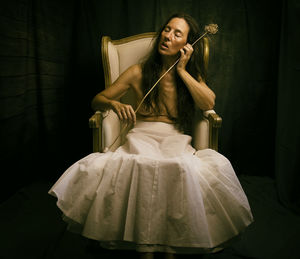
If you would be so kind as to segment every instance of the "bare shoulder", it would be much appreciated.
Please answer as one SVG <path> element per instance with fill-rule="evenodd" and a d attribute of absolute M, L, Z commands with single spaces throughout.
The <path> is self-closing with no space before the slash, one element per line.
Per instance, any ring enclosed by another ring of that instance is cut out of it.
<path fill-rule="evenodd" d="M 113 84 L 114 85 L 124 85 L 125 89 L 127 86 L 127 88 L 135 85 L 137 81 L 140 81 L 142 77 L 141 67 L 142 66 L 138 64 L 129 67 L 124 71 L 121 74 Z"/>
<path fill-rule="evenodd" d="M 135 64 L 128 68 L 128 71 L 130 71 L 135 79 L 141 79 L 142 75 L 142 69 L 141 64 Z"/>
<path fill-rule="evenodd" d="M 137 64 L 128 68 L 128 72 L 132 73 L 131 74 L 131 87 L 137 92 L 139 92 L 141 86 L 142 78 L 142 68 L 141 64 Z"/>

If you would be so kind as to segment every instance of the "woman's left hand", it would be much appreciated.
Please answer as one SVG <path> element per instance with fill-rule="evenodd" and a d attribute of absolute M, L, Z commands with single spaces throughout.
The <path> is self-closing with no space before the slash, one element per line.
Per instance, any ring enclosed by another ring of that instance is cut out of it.
<path fill-rule="evenodd" d="M 177 70 L 183 69 L 184 71 L 185 69 L 187 64 L 193 52 L 193 48 L 191 44 L 187 43 L 181 50 L 180 48 L 180 59 L 177 65 Z"/>

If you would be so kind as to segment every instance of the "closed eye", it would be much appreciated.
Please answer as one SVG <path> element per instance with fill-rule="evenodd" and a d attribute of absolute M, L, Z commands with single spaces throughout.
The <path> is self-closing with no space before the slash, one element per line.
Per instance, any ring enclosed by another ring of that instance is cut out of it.
<path fill-rule="evenodd" d="M 166 26 L 168 27 L 165 27 L 164 31 L 167 32 L 169 32 L 171 30 L 170 27 Z"/>
<path fill-rule="evenodd" d="M 179 30 L 175 30 L 175 36 L 177 37 L 181 37 L 182 36 L 182 32 Z"/>

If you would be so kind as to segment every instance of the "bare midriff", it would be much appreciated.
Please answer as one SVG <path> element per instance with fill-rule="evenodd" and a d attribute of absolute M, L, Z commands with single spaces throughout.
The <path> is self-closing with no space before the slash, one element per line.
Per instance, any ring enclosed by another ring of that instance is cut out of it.
<path fill-rule="evenodd" d="M 159 105 L 160 107 L 159 111 L 161 112 L 157 113 L 153 111 L 147 111 L 143 105 L 142 106 L 137 112 L 136 114 L 137 120 L 147 121 L 156 122 L 162 122 L 174 124 L 175 122 L 177 112 L 172 110 L 173 109 L 168 109 L 168 107 L 164 104 L 160 103 Z"/>
<path fill-rule="evenodd" d="M 174 124 L 174 120 L 170 119 L 169 116 L 165 115 L 154 115 L 156 116 L 151 115 L 147 115 L 147 116 L 137 113 L 136 116 L 137 116 L 137 120 L 147 121 L 156 122 L 162 122 Z"/>

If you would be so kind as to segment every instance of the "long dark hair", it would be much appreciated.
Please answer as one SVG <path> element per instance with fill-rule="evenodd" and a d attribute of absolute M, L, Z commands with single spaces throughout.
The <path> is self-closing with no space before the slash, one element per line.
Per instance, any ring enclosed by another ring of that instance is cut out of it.
<path fill-rule="evenodd" d="M 147 58 L 142 64 L 142 86 L 144 95 L 145 95 L 161 75 L 162 67 L 162 62 L 161 57 L 158 51 L 158 46 L 162 31 L 172 18 L 183 18 L 189 26 L 189 30 L 187 42 L 191 44 L 200 36 L 200 30 L 198 24 L 190 15 L 183 13 L 177 13 L 170 16 L 158 31 L 153 46 L 153 48 Z M 175 123 L 179 130 L 187 134 L 191 135 L 192 131 L 192 123 L 195 111 L 194 102 L 190 93 L 177 73 L 175 78 L 177 87 L 177 118 L 170 117 Z M 205 81 L 205 74 L 203 60 L 203 42 L 201 41 L 193 46 L 194 51 L 185 69 L 196 79 L 200 77 Z M 149 95 L 144 102 L 144 107 L 146 110 L 153 111 L 157 114 L 160 114 L 159 103 L 159 92 L 157 86 Z"/>

